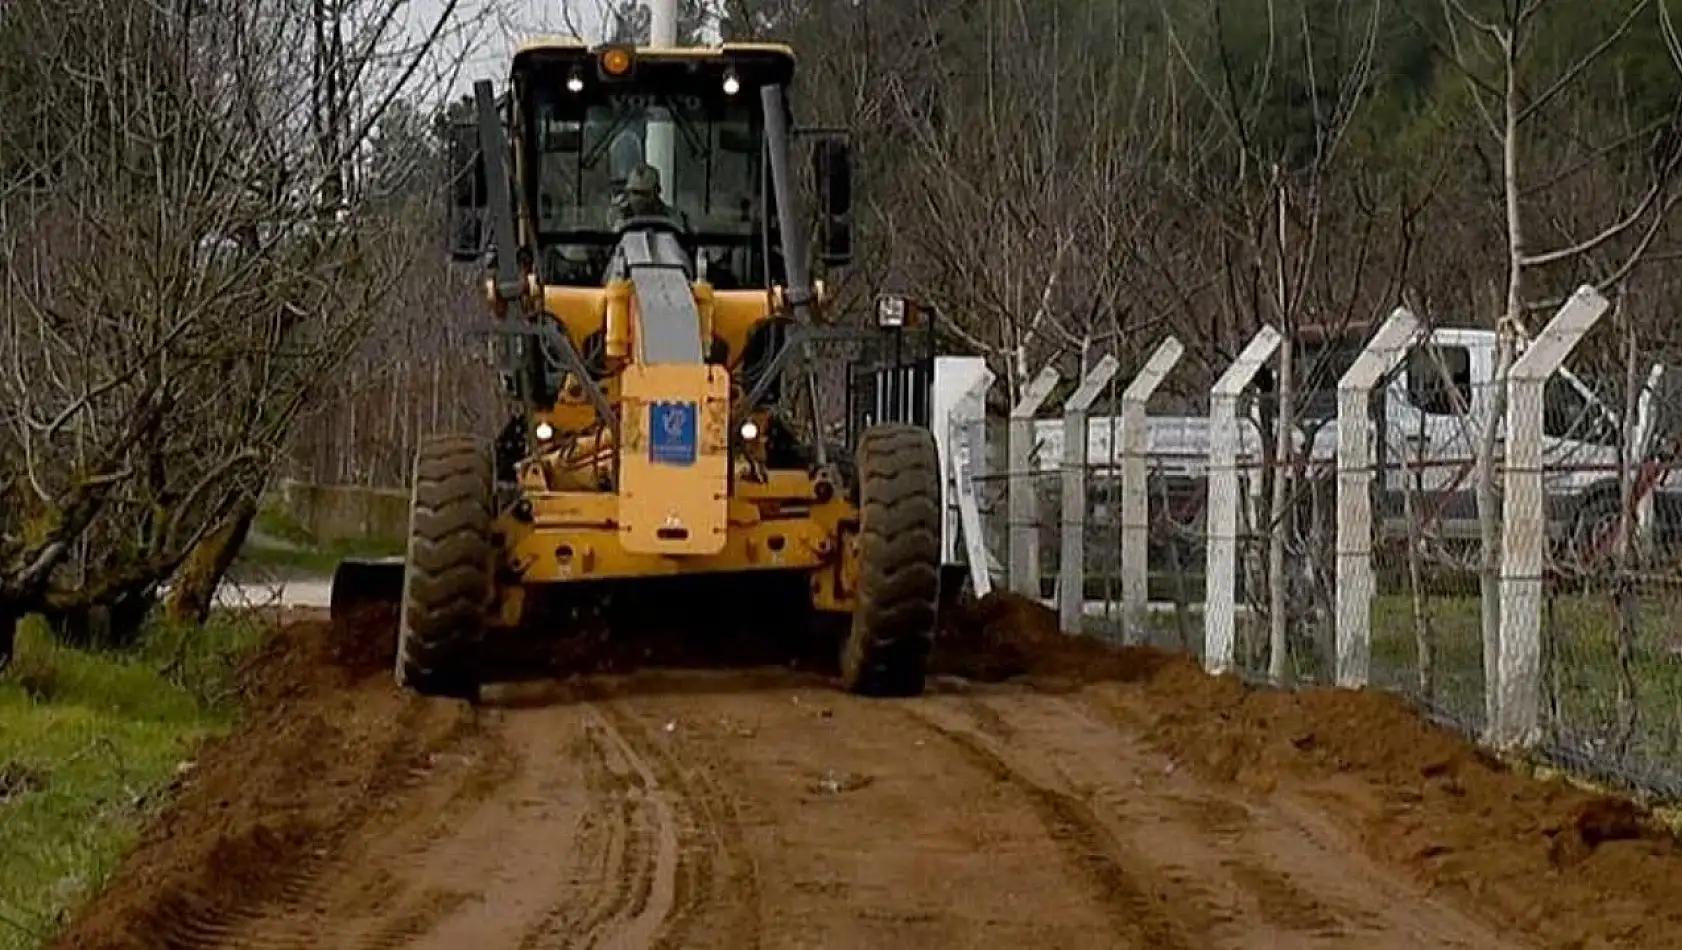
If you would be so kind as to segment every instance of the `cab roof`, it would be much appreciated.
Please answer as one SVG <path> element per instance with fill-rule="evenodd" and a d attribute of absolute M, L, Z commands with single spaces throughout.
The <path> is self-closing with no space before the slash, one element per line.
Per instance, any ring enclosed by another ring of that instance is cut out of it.
<path fill-rule="evenodd" d="M 728 59 L 742 56 L 782 58 L 792 66 L 795 60 L 795 53 L 789 45 L 778 43 L 740 42 L 727 42 L 723 44 L 673 47 L 635 46 L 635 52 L 639 58 L 662 59 Z M 590 45 L 571 37 L 537 37 L 517 43 L 513 58 L 516 69 L 527 60 L 540 57 L 544 54 L 587 54 L 613 44 Z"/>

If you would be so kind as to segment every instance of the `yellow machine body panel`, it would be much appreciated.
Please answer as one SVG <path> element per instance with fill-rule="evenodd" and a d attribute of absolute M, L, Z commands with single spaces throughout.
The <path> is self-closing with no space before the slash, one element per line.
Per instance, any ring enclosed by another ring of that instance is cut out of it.
<path fill-rule="evenodd" d="M 744 290 L 716 291 L 702 284 L 697 297 L 710 305 L 712 333 L 727 344 L 732 357 L 739 356 L 753 330 L 771 311 L 770 295 L 765 290 Z M 605 288 L 566 286 L 544 286 L 544 308 L 561 323 L 575 347 L 584 348 L 591 336 L 603 330 L 607 326 L 609 290 Z"/>
<path fill-rule="evenodd" d="M 768 472 L 764 482 L 737 482 L 735 493 L 725 500 L 726 526 L 720 547 L 710 553 L 674 556 L 669 553 L 633 550 L 621 528 L 627 503 L 622 492 L 527 492 L 532 511 L 527 519 L 505 514 L 498 519 L 497 532 L 504 540 L 504 560 L 514 574 L 499 590 L 498 624 L 517 627 L 525 607 L 528 589 L 546 585 L 711 573 L 726 574 L 766 571 L 792 571 L 808 573 L 813 606 L 821 611 L 846 613 L 852 609 L 858 581 L 855 559 L 842 557 L 848 546 L 856 544 L 857 509 L 838 496 L 820 502 L 804 472 Z"/>
<path fill-rule="evenodd" d="M 756 291 L 714 291 L 712 295 L 713 312 L 712 323 L 714 334 L 726 343 L 733 359 L 738 358 L 745 348 L 752 332 L 771 310 L 769 296 L 764 290 Z"/>
<path fill-rule="evenodd" d="M 797 509 L 765 516 L 757 504 L 737 498 L 728 507 L 730 528 L 720 549 L 710 554 L 679 557 L 628 550 L 616 522 L 621 499 L 610 493 L 561 492 L 527 495 L 533 505 L 534 520 L 527 522 L 510 517 L 499 518 L 499 532 L 506 540 L 507 564 L 514 570 L 520 584 L 541 584 L 687 574 L 836 568 L 835 590 L 838 600 L 850 596 L 851 575 L 840 575 L 841 562 L 837 556 L 845 533 L 857 513 L 844 500 L 812 501 Z"/>
<path fill-rule="evenodd" d="M 670 556 L 716 555 L 726 545 L 729 502 L 729 377 L 725 368 L 703 364 L 632 365 L 625 367 L 621 377 L 621 427 L 619 532 L 625 549 L 633 553 Z"/>
<path fill-rule="evenodd" d="M 606 318 L 607 299 L 604 288 L 551 285 L 543 287 L 543 304 L 546 311 L 559 320 L 575 347 L 583 347 L 590 336 L 603 329 Z"/>
<path fill-rule="evenodd" d="M 697 300 L 702 303 L 710 335 L 726 345 L 726 366 L 733 366 L 740 360 L 755 329 L 766 319 L 772 308 L 769 294 L 763 290 L 714 291 L 702 283 L 697 289 Z M 588 348 L 591 337 L 608 329 L 610 307 L 608 302 L 618 289 L 565 286 L 545 286 L 543 299 L 545 311 L 558 321 L 574 346 L 582 352 Z M 554 407 L 534 412 L 534 421 L 546 423 L 565 433 L 586 430 L 594 418 L 594 409 L 579 385 L 564 389 Z M 601 382 L 604 392 L 611 401 L 620 399 L 621 379 L 616 373 Z"/>

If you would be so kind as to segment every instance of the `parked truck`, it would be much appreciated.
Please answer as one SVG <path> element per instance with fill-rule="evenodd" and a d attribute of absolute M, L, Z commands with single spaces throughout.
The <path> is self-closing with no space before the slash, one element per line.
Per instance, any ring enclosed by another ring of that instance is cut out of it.
<path fill-rule="evenodd" d="M 1398 367 L 1379 387 L 1372 401 L 1380 475 L 1374 485 L 1375 518 L 1383 538 L 1406 537 L 1408 510 L 1427 538 L 1453 546 L 1476 545 L 1480 530 L 1476 502 L 1476 459 L 1483 418 L 1495 408 L 1496 333 L 1488 329 L 1438 328 L 1423 333 L 1408 349 Z M 1579 560 L 1605 555 L 1620 512 L 1624 398 L 1599 390 L 1582 375 L 1563 368 L 1545 385 L 1544 486 L 1549 533 L 1558 551 Z M 1676 541 L 1682 512 L 1682 475 L 1674 470 L 1678 427 L 1675 412 L 1682 401 L 1662 395 L 1677 388 L 1677 374 L 1656 363 L 1645 367 L 1629 437 L 1641 536 L 1662 546 Z M 1322 517 L 1331 517 L 1336 455 L 1336 383 L 1365 344 L 1364 334 L 1299 336 L 1296 365 L 1300 375 L 1296 419 L 1304 485 L 1319 485 Z M 1183 534 L 1201 535 L 1210 432 L 1207 416 L 1149 416 L 1145 444 L 1153 477 L 1152 517 L 1159 534 L 1165 519 L 1180 524 Z M 1241 410 L 1239 460 L 1253 473 L 1261 458 L 1264 399 L 1249 399 Z M 1096 414 L 1089 421 L 1089 459 L 1096 466 L 1119 462 L 1120 419 Z M 1049 418 L 1036 423 L 1038 468 L 1049 473 L 1062 465 L 1063 422 Z M 1092 536 L 1100 539 L 1110 504 L 1109 468 L 1097 470 L 1089 480 Z M 1244 480 L 1252 512 L 1261 510 L 1261 478 Z M 1501 457 L 1505 425 L 1497 423 L 1497 460 Z"/>

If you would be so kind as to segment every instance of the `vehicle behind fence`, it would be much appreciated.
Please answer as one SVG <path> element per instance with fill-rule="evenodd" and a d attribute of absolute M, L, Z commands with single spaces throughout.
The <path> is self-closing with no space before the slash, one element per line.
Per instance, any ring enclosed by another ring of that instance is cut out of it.
<path fill-rule="evenodd" d="M 1060 609 L 1067 629 L 1197 654 L 1211 670 L 1229 669 L 1260 682 L 1378 687 L 1407 695 L 1429 713 L 1497 746 L 1533 748 L 1575 769 L 1643 791 L 1682 796 L 1682 475 L 1673 467 L 1682 437 L 1682 374 L 1615 347 L 1611 357 L 1587 347 L 1567 366 L 1564 359 L 1606 308 L 1599 295 L 1581 292 L 1541 334 L 1500 339 L 1495 330 L 1433 327 L 1400 310 L 1383 325 L 1325 339 L 1299 333 L 1288 343 L 1267 327 L 1213 385 L 1204 415 L 1169 415 L 1153 403 L 1137 437 L 1126 437 L 1128 373 L 1112 370 L 1083 409 L 1074 391 L 1049 413 L 1043 395 L 1014 429 L 1030 443 L 1009 448 L 1011 423 L 989 419 L 989 465 L 974 481 L 997 583 Z M 1128 526 L 1142 537 L 1147 572 L 1129 585 L 1126 561 Z"/>

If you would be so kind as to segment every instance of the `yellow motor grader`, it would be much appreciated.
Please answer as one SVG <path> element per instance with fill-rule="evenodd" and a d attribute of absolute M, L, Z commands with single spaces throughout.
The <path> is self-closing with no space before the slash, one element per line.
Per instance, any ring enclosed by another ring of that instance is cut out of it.
<path fill-rule="evenodd" d="M 472 699 L 490 676 L 484 657 L 497 643 L 560 634 L 613 602 L 624 610 L 747 619 L 790 604 L 769 590 L 795 591 L 801 620 L 849 619 L 839 652 L 843 686 L 866 695 L 906 695 L 921 692 L 941 595 L 941 472 L 928 417 L 934 336 L 931 316 L 904 298 L 880 297 L 873 317 L 846 329 L 825 318 L 823 286 L 812 279 L 806 236 L 815 229 L 823 264 L 844 267 L 851 255 L 851 151 L 844 132 L 793 128 L 787 94 L 796 63 L 790 48 L 771 44 L 660 48 L 544 41 L 518 48 L 505 96 L 478 82 L 472 121 L 458 127 L 451 228 L 454 258 L 485 263 L 483 290 L 513 417 L 500 436 L 441 434 L 424 441 L 415 460 L 406 558 L 343 562 L 335 572 L 331 608 L 340 619 L 376 598 L 398 601 L 398 682 L 422 694 Z M 846 419 L 827 425 L 816 347 L 848 339 L 867 354 L 846 364 Z M 817 215 L 801 213 L 792 142 L 809 140 Z M 795 620 L 775 628 L 801 636 Z"/>

